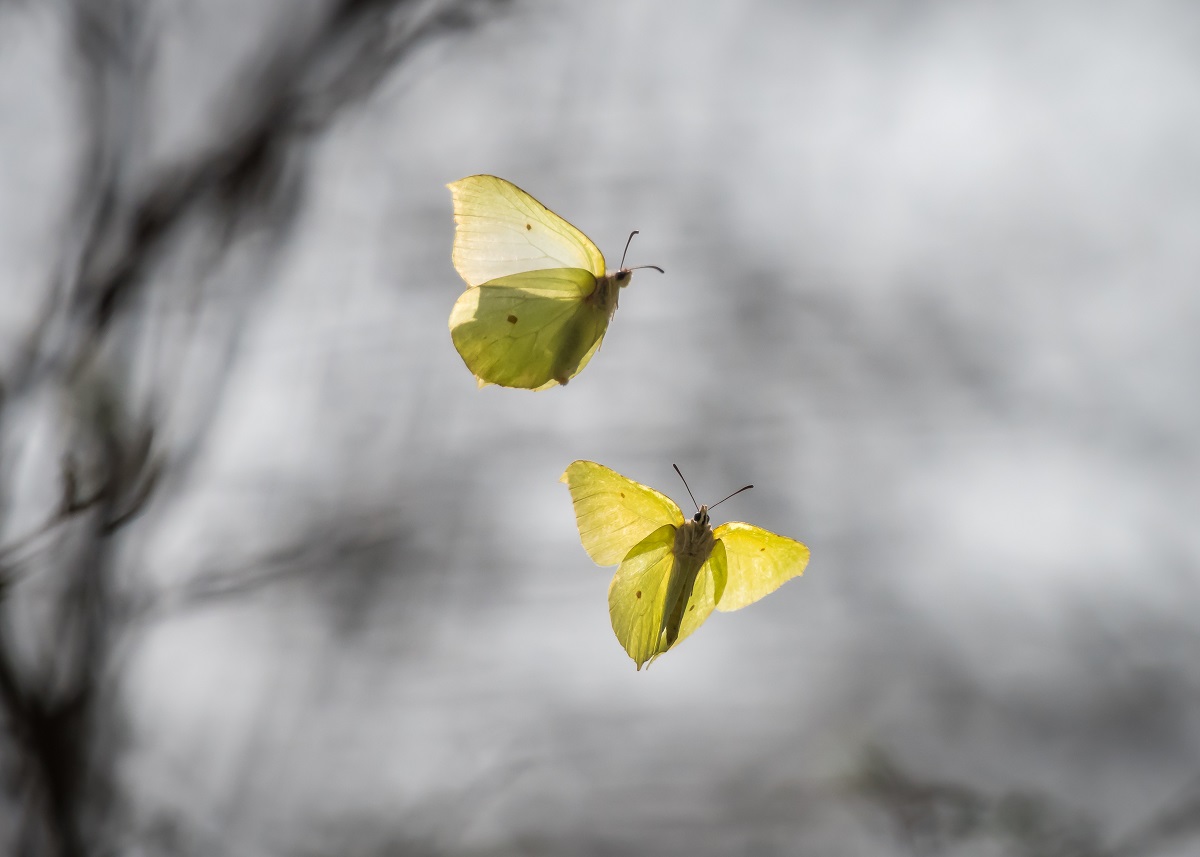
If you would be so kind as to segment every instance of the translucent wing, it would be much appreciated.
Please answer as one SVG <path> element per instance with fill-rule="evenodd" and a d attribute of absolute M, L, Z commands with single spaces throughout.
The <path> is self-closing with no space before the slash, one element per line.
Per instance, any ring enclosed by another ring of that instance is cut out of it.
<path fill-rule="evenodd" d="M 599 250 L 584 234 L 519 188 L 507 181 L 491 175 L 475 175 L 447 185 L 452 194 L 456 228 L 452 257 L 456 270 L 470 286 L 477 286 L 494 279 L 528 271 L 562 268 L 579 268 L 601 278 L 606 272 L 604 258 Z"/>
<path fill-rule="evenodd" d="M 677 526 L 685 521 L 679 507 L 669 498 L 649 487 L 635 482 L 602 465 L 588 461 L 578 460 L 568 466 L 560 480 L 567 484 L 571 493 L 582 543 L 589 555 L 598 565 L 611 566 L 621 562 L 634 546 L 665 525 Z"/>
<path fill-rule="evenodd" d="M 643 665 L 660 653 L 660 641 L 665 604 L 671 575 L 675 565 L 673 550 L 676 526 L 666 524 L 651 532 L 628 552 L 614 576 L 609 589 L 610 616 L 615 636 L 640 669 Z"/>
<path fill-rule="evenodd" d="M 449 326 L 454 344 L 470 371 L 483 383 L 530 389 L 541 389 L 566 382 L 580 372 L 599 346 L 609 323 L 610 313 L 583 300 L 597 287 L 593 274 L 573 267 L 547 271 L 532 271 L 496 279 L 462 293 L 451 312 Z"/>
<path fill-rule="evenodd" d="M 724 591 L 717 603 L 717 608 L 724 612 L 734 611 L 750 604 L 772 592 L 787 581 L 802 574 L 809 560 L 809 549 L 801 543 L 745 523 L 731 521 L 716 528 L 713 535 L 724 545 L 727 561 L 728 575 Z"/>
<path fill-rule="evenodd" d="M 609 590 L 610 616 L 614 632 L 639 669 L 684 640 L 708 618 L 724 585 L 725 557 L 723 547 L 717 542 L 711 555 L 702 565 L 692 585 L 676 639 L 669 643 L 664 620 L 681 565 L 673 554 L 676 526 L 666 525 L 652 533 L 634 547 L 619 566 Z"/>

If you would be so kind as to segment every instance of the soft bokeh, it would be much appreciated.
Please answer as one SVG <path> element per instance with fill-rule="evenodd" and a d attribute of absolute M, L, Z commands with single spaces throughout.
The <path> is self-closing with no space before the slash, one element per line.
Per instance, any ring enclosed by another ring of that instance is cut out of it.
<path fill-rule="evenodd" d="M 9 542 L 38 525 L 60 500 L 60 465 L 100 388 L 130 425 L 151 425 L 162 472 L 142 509 L 104 542 L 114 592 L 90 739 L 116 790 L 110 817 L 90 820 L 125 854 L 329 855 L 456 854 L 1188 855 L 1200 846 L 1200 639 L 1195 618 L 1200 599 L 1200 337 L 1200 8 L 1190 3 L 603 2 L 178 2 L 0 6 L 0 379 L 5 385 L 2 525 Z M 665 267 L 635 274 L 596 360 L 566 388 L 537 393 L 477 387 L 450 343 L 445 320 L 463 285 L 448 261 L 454 228 L 445 183 L 479 171 L 507 177 L 584 230 L 614 262 L 631 228 L 630 262 Z M 611 571 L 594 567 L 581 548 L 561 472 L 575 458 L 595 459 L 688 503 L 670 464 L 679 463 L 701 503 L 756 483 L 718 512 L 807 542 L 814 558 L 804 577 L 744 612 L 714 615 L 698 634 L 639 674 L 611 635 L 605 595 Z M 22 553 L 4 621 L 32 682 L 63 641 L 42 620 L 64 555 L 86 553 L 67 532 Z M 140 264 L 99 335 L 48 295 L 132 255 Z M 250 128 L 264 135 L 230 180 L 218 152 Z M 39 349 L 77 356 L 69 374 L 51 356 L 31 375 L 28 343 L 48 316 Z M 333 7 L 362 16 L 343 33 Z"/>

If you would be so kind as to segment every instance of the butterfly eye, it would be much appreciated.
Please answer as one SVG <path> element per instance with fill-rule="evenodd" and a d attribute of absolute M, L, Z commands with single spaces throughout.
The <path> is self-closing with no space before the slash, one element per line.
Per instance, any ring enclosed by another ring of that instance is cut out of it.
<path fill-rule="evenodd" d="M 617 273 L 616 278 L 617 281 L 623 281 L 629 277 L 630 273 L 627 271 L 622 270 Z"/>
<path fill-rule="evenodd" d="M 693 517 L 693 521 L 699 523 L 702 519 L 702 513 L 697 511 Z"/>

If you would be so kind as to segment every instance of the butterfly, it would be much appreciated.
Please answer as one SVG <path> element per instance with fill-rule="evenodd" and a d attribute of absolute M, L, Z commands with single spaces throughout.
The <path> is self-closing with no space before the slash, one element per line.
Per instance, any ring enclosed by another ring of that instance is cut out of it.
<path fill-rule="evenodd" d="M 617 304 L 619 290 L 629 284 L 634 268 L 622 267 L 609 274 L 600 250 L 580 231 L 509 181 L 490 175 L 474 175 L 450 184 L 456 225 L 452 261 L 469 288 L 456 301 L 448 322 L 453 344 L 481 387 L 487 384 L 538 390 L 566 383 L 582 370 L 599 348 Z M 663 269 L 649 264 L 638 268 Z"/>
<path fill-rule="evenodd" d="M 715 609 L 727 612 L 746 607 L 804 572 L 810 551 L 801 543 L 743 522 L 729 522 L 712 529 L 709 520 L 710 507 L 697 505 L 697 511 L 689 522 L 672 499 L 593 461 L 578 460 L 569 465 L 560 479 L 570 490 L 583 547 L 599 566 L 619 565 L 609 588 L 608 598 L 612 630 L 639 670 L 694 632 Z"/>

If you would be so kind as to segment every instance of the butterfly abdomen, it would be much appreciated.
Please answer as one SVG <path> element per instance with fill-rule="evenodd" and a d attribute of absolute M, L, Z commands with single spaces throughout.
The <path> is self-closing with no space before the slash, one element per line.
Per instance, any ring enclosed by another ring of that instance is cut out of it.
<path fill-rule="evenodd" d="M 678 638 L 680 627 L 698 574 L 713 550 L 714 536 L 705 514 L 704 519 L 687 521 L 677 527 L 673 550 L 675 557 L 675 570 L 668 589 L 662 632 L 663 636 L 662 652 L 673 645 Z"/>

